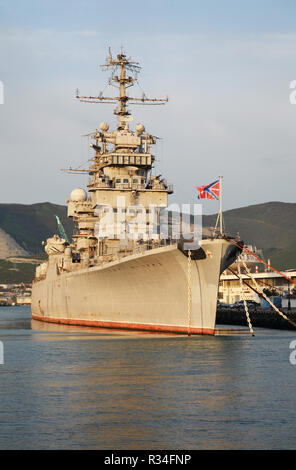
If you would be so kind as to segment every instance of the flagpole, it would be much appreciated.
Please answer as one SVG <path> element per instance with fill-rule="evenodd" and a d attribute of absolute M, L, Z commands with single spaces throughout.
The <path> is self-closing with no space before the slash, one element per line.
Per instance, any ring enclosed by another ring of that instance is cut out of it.
<path fill-rule="evenodd" d="M 222 210 L 222 180 L 223 176 L 219 176 L 219 190 L 220 188 L 219 195 L 220 205 L 219 210 L 220 228 L 220 235 L 224 234 L 223 233 L 223 227 Z"/>

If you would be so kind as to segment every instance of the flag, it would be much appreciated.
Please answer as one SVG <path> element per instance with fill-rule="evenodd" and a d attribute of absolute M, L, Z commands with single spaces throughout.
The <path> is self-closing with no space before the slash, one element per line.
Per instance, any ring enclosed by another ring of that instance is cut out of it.
<path fill-rule="evenodd" d="M 204 199 L 202 198 L 209 199 L 214 199 L 218 200 L 220 196 L 220 184 L 219 180 L 216 180 L 216 181 L 206 186 L 196 187 L 199 192 L 198 199 Z"/>

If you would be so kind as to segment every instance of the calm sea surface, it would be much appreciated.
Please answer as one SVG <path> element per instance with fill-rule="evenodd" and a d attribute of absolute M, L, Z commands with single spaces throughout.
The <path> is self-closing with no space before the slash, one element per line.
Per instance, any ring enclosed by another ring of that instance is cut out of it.
<path fill-rule="evenodd" d="M 194 337 L 145 334 L 55 325 L 30 320 L 30 309 L 23 307 L 1 307 L 0 312 L 0 339 L 4 345 L 4 364 L 0 366 L 0 449 L 145 449 L 296 449 L 296 367 L 290 364 L 290 342 L 296 338 L 296 332 L 256 329 L 254 338 L 248 335 L 215 337 Z"/>

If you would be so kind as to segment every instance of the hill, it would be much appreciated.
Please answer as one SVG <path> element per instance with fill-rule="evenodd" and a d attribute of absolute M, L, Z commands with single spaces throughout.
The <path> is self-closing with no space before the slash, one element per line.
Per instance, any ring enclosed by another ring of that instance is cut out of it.
<path fill-rule="evenodd" d="M 0 204 L 0 227 L 8 236 L 12 237 L 19 247 L 26 251 L 29 255 L 38 256 L 45 254 L 41 242 L 57 232 L 57 225 L 55 215 L 59 216 L 67 234 L 72 234 L 73 227 L 73 223 L 71 219 L 67 218 L 67 208 L 61 205 L 57 205 L 46 202 L 29 205 L 15 204 Z"/>
<path fill-rule="evenodd" d="M 36 264 L 29 262 L 23 263 L 0 259 L 0 284 L 11 284 L 30 283 L 33 279 L 35 274 Z"/>
<path fill-rule="evenodd" d="M 269 202 L 269 203 L 254 205 L 226 211 L 223 215 L 225 223 L 226 231 L 235 234 L 239 232 L 242 239 L 247 243 L 262 249 L 266 260 L 270 257 L 272 266 L 278 269 L 287 269 L 296 267 L 296 203 Z M 203 216 L 203 226 L 209 226 L 215 225 L 216 215 L 210 216 Z"/>
<path fill-rule="evenodd" d="M 1 229 L 0 230 L 0 259 L 6 258 L 9 256 L 27 256 L 30 254 L 20 246 L 17 243 L 12 237 Z"/>
<path fill-rule="evenodd" d="M 67 208 L 61 205 L 57 205 L 46 202 L 31 205 L 13 204 L 0 204 L 0 245 L 0 258 L 5 259 L 0 265 L 0 282 L 10 282 L 14 279 L 21 279 L 23 271 L 26 280 L 32 277 L 36 266 L 20 263 L 16 264 L 9 261 L 8 256 L 25 256 L 44 257 L 42 241 L 58 232 L 55 215 L 59 216 L 70 239 L 73 229 L 73 221 L 66 216 Z M 247 243 L 262 249 L 266 260 L 270 257 L 272 266 L 278 269 L 296 268 L 296 203 L 269 202 L 235 209 L 224 212 L 224 218 L 226 231 L 235 234 L 239 232 L 242 239 Z M 215 226 L 216 215 L 204 215 L 203 220 L 203 227 Z"/>
<path fill-rule="evenodd" d="M 31 205 L 13 204 L 0 204 L 0 283 L 11 283 L 32 282 L 35 273 L 36 261 L 30 261 L 30 257 L 46 258 L 42 244 L 42 241 L 58 232 L 56 219 L 55 215 L 58 215 L 68 235 L 71 235 L 73 230 L 73 223 L 71 219 L 67 218 L 67 208 L 61 205 L 57 205 L 46 202 Z M 10 258 L 14 256 L 23 258 L 27 256 L 27 262 L 20 262 Z"/>

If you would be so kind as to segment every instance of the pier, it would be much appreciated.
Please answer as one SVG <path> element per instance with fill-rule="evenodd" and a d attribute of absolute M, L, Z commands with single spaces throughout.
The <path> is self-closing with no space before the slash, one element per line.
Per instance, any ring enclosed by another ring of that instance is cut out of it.
<path fill-rule="evenodd" d="M 250 317 L 253 327 L 257 327 L 286 330 L 295 330 L 295 327 L 283 318 L 278 315 L 273 309 L 258 307 L 258 308 L 249 310 Z M 216 320 L 216 324 L 223 325 L 234 325 L 247 326 L 247 321 L 244 309 L 236 309 L 229 307 L 219 307 L 217 309 Z M 296 323 L 296 309 L 291 309 L 290 311 L 284 308 L 283 312 L 289 319 Z"/>

